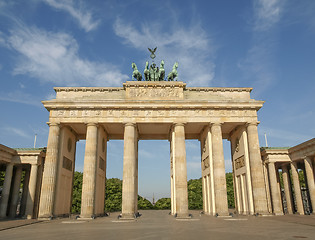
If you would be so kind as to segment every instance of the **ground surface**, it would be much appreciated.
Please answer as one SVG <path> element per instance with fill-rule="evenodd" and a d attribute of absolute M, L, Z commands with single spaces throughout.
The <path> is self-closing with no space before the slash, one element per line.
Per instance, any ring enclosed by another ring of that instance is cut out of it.
<path fill-rule="evenodd" d="M 219 218 L 204 215 L 200 215 L 198 211 L 191 211 L 193 218 L 189 220 L 177 220 L 173 217 L 168 215 L 169 211 L 159 211 L 147 210 L 142 212 L 142 216 L 135 221 L 119 221 L 117 218 L 118 213 L 112 213 L 109 217 L 99 218 L 89 221 L 69 219 L 60 219 L 40 222 L 32 220 L 24 220 L 0 221 L 0 239 L 30 239 L 34 240 L 39 239 L 69 239 L 73 240 L 88 239 L 130 239 L 134 240 L 151 239 L 191 239 L 195 240 L 200 239 L 263 239 L 315 239 L 315 216 L 301 216 L 293 215 L 281 216 L 259 217 L 249 216 L 245 217 Z"/>

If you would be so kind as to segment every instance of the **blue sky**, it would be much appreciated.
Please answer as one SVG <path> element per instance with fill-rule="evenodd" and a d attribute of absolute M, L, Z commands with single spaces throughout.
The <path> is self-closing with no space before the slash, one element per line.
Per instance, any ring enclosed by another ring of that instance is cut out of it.
<path fill-rule="evenodd" d="M 172 1 L 113 1 L 48 0 L 10 1 L 0 0 L 0 105 L 1 109 L 0 126 L 0 143 L 10 147 L 32 147 L 37 133 L 37 147 L 46 146 L 48 134 L 48 113 L 40 101 L 54 98 L 53 86 L 121 86 L 123 82 L 131 79 L 131 63 L 135 61 L 139 69 L 143 69 L 145 61 L 149 59 L 148 47 L 157 47 L 157 62 L 164 58 L 167 73 L 175 61 L 179 62 L 179 80 L 186 82 L 187 86 L 240 87 L 253 87 L 252 98 L 267 101 L 259 113 L 259 134 L 261 147 L 265 145 L 264 133 L 268 134 L 268 146 L 294 146 L 315 136 L 314 118 L 315 88 L 315 0 L 264 0 Z M 169 196 L 169 143 L 165 141 L 139 141 L 139 193 L 148 198 L 154 193 L 156 198 Z M 107 177 L 122 177 L 122 161 L 123 141 L 109 141 Z M 201 174 L 200 165 L 199 141 L 187 141 L 188 178 L 199 178 Z M 76 170 L 83 171 L 84 140 L 77 143 L 77 153 Z M 225 140 L 224 145 L 227 172 L 231 170 L 229 144 Z"/>

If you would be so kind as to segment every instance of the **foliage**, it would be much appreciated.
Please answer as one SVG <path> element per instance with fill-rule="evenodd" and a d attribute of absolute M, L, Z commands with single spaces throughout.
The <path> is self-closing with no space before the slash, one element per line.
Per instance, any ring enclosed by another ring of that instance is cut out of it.
<path fill-rule="evenodd" d="M 169 198 L 162 198 L 160 199 L 155 203 L 154 208 L 157 209 L 161 210 L 164 209 L 171 209 L 171 199 Z"/>
<path fill-rule="evenodd" d="M 305 188 L 306 187 L 304 175 L 303 171 L 299 171 L 298 174 L 301 188 Z"/>
<path fill-rule="evenodd" d="M 5 175 L 5 171 L 0 171 L 0 187 L 3 186 Z"/>
<path fill-rule="evenodd" d="M 228 207 L 230 208 L 234 208 L 235 206 L 234 195 L 233 178 L 233 174 L 231 173 L 226 173 L 226 181 L 227 193 Z"/>
<path fill-rule="evenodd" d="M 81 209 L 81 199 L 82 189 L 83 177 L 83 173 L 79 172 L 75 172 L 74 175 L 73 188 L 72 203 L 72 207 L 71 212 L 74 213 L 80 213 Z"/>
<path fill-rule="evenodd" d="M 201 178 L 199 179 L 193 179 L 189 180 L 187 185 L 188 191 L 188 205 L 189 209 L 202 209 L 203 207 L 202 187 L 202 182 Z"/>
<path fill-rule="evenodd" d="M 151 202 L 148 200 L 144 198 L 139 195 L 138 196 L 138 209 L 140 209 L 147 210 L 152 209 L 154 208 Z"/>
<path fill-rule="evenodd" d="M 114 211 L 121 211 L 122 197 L 122 180 L 121 180 L 117 178 L 110 178 L 112 179 L 107 179 L 106 183 L 105 196 L 105 211 L 113 212 Z"/>
<path fill-rule="evenodd" d="M 122 197 L 122 180 L 116 178 L 106 179 L 105 200 L 105 211 L 110 212 L 117 211 L 121 211 Z M 202 188 L 202 182 L 201 178 L 199 179 L 193 179 L 189 180 L 187 185 L 188 189 L 188 199 L 189 209 L 202 209 L 203 205 Z M 72 213 L 79 213 L 81 208 L 81 197 L 82 191 L 83 173 L 79 172 L 75 172 L 74 177 L 73 193 L 72 206 Z M 138 209 L 171 209 L 171 198 L 160 198 L 153 207 L 152 203 L 150 201 L 138 195 Z M 234 207 L 234 196 L 233 181 L 233 177 L 232 173 L 227 173 L 226 176 L 227 187 L 228 203 L 228 207 Z"/>

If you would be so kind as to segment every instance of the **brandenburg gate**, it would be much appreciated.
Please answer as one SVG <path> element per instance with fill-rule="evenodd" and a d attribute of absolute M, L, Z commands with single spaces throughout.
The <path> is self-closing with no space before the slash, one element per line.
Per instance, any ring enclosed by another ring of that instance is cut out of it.
<path fill-rule="evenodd" d="M 186 87 L 185 83 L 178 81 L 136 81 L 127 81 L 120 87 L 55 87 L 56 99 L 42 102 L 49 113 L 49 133 L 39 209 L 39 218 L 48 218 L 70 215 L 72 186 L 75 163 L 76 140 L 86 139 L 81 208 L 81 218 L 92 218 L 104 215 L 107 140 L 116 139 L 124 139 L 122 210 L 122 218 L 128 219 L 137 217 L 138 175 L 138 141 L 150 139 L 167 139 L 170 143 L 171 213 L 179 218 L 188 218 L 187 173 L 185 139 L 199 139 L 201 147 L 201 160 L 204 212 L 209 215 L 228 216 L 228 210 L 223 147 L 222 139 L 228 139 L 231 143 L 235 191 L 236 207 L 239 214 L 268 214 L 265 184 L 257 130 L 257 112 L 264 103 L 250 98 L 251 88 Z"/>

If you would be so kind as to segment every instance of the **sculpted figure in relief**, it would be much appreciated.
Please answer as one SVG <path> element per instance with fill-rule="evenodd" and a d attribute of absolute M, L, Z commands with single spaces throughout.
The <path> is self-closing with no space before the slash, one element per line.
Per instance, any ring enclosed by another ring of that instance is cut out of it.
<path fill-rule="evenodd" d="M 159 72 L 159 76 L 157 77 L 159 77 L 159 81 L 164 81 L 165 75 L 164 62 L 162 59 L 160 66 Z"/>
<path fill-rule="evenodd" d="M 144 73 L 145 81 L 150 81 L 150 75 L 149 66 L 149 62 L 147 61 L 145 66 Z"/>
<path fill-rule="evenodd" d="M 168 81 L 172 81 L 178 76 L 177 67 L 178 69 L 178 64 L 176 61 L 174 65 L 173 64 L 173 68 L 172 70 L 168 75 L 167 79 Z"/>
<path fill-rule="evenodd" d="M 142 76 L 140 72 L 139 72 L 135 63 L 132 63 L 133 72 L 132 77 L 132 78 L 138 80 L 136 81 L 140 81 L 142 80 Z"/>

